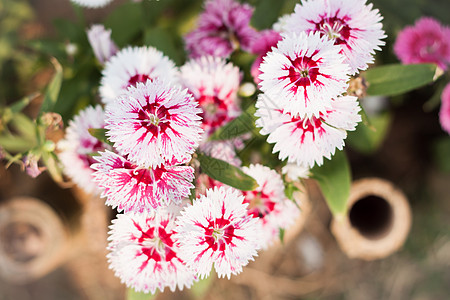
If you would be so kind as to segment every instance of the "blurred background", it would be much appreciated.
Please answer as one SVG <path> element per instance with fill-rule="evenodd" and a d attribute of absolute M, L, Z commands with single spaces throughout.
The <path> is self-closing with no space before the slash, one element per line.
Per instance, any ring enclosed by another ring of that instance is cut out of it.
<path fill-rule="evenodd" d="M 450 299 L 450 138 L 440 127 L 438 116 L 439 95 L 446 81 L 439 81 L 407 94 L 389 98 L 363 99 L 362 103 L 377 130 L 375 134 L 368 134 L 359 130 L 349 135 L 346 148 L 354 179 L 377 177 L 390 181 L 404 192 L 412 209 L 412 227 L 406 242 L 399 251 L 382 259 L 370 261 L 349 258 L 341 249 L 330 229 L 332 217 L 317 186 L 311 181 L 306 181 L 309 203 L 304 226 L 282 246 L 268 253 L 263 253 L 240 274 L 230 280 L 214 278 L 197 284 L 195 288 L 182 292 L 158 294 L 155 299 L 425 299 Z M 49 59 L 54 56 L 63 66 L 64 79 L 56 108 L 66 124 L 78 110 L 97 101 L 96 97 L 101 71 L 87 40 L 85 30 L 93 24 L 101 23 L 112 30 L 112 38 L 120 48 L 129 44 L 155 46 L 180 65 L 186 60 L 181 37 L 195 25 L 195 19 L 202 6 L 202 1 L 170 0 L 146 0 L 140 5 L 129 1 L 115 0 L 108 6 L 98 9 L 82 9 L 71 4 L 69 0 L 0 0 L 0 106 L 5 106 L 35 92 L 44 90 L 55 72 Z M 55 183 L 46 171 L 33 180 L 15 164 L 8 167 L 4 161 L 0 164 L 0 300 L 57 299 L 149 299 L 144 295 L 136 295 L 126 289 L 108 268 L 105 256 L 107 226 L 114 214 L 102 201 L 84 194 L 76 188 Z M 382 52 L 377 53 L 376 64 L 398 63 L 392 49 L 397 34 L 404 26 L 413 24 L 420 16 L 432 16 L 445 25 L 450 25 L 450 2 L 442 0 L 372 0 L 373 4 L 384 17 L 384 29 L 388 36 Z M 280 15 L 292 12 L 296 1 L 256 0 L 247 2 L 259 8 L 252 22 L 258 29 L 270 27 Z M 42 99 L 38 98 L 25 108 L 24 114 L 32 119 L 37 113 Z M 235 59 L 242 68 L 248 70 L 253 58 L 244 55 Z M 252 81 L 247 71 L 243 81 Z M 29 263 L 41 256 L 43 262 Z"/>

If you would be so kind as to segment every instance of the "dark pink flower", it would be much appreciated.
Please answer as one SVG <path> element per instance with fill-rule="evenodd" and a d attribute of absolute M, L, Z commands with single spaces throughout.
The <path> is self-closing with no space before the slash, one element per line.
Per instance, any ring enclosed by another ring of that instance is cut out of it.
<path fill-rule="evenodd" d="M 405 64 L 418 63 L 435 63 L 444 70 L 446 70 L 450 62 L 450 28 L 442 25 L 435 19 L 428 17 L 423 17 L 417 21 L 414 25 L 405 27 L 398 35 L 394 47 L 394 51 L 401 62 Z"/>
<path fill-rule="evenodd" d="M 251 74 L 256 84 L 262 81 L 258 78 L 261 73 L 259 69 L 260 64 L 262 63 L 263 59 L 267 52 L 271 51 L 271 48 L 276 46 L 278 42 L 282 39 L 281 35 L 277 32 L 273 30 L 264 30 L 259 33 L 258 39 L 256 39 L 251 48 L 251 52 L 258 55 L 251 67 Z"/>
<path fill-rule="evenodd" d="M 450 133 L 450 83 L 448 84 L 447 84 L 442 94 L 441 99 L 442 101 L 439 116 L 442 129 L 444 129 L 449 135 Z"/>
<path fill-rule="evenodd" d="M 240 48 L 245 51 L 249 51 L 252 43 L 258 34 L 249 24 L 253 12 L 253 8 L 247 4 L 241 4 L 232 0 L 208 0 L 205 5 L 205 11 L 200 15 L 197 28 L 185 36 L 186 47 L 191 57 L 195 58 L 206 55 L 210 55 L 224 57 L 228 57 L 235 49 Z"/>

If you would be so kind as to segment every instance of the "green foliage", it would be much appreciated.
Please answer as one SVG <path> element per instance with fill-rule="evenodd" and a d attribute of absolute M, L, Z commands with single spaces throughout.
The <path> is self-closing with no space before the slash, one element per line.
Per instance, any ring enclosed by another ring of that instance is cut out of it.
<path fill-rule="evenodd" d="M 284 1 L 260 0 L 257 4 L 254 11 L 251 21 L 251 25 L 255 27 L 255 28 L 259 30 L 269 28 L 276 22 L 284 5 Z"/>
<path fill-rule="evenodd" d="M 113 146 L 113 142 L 109 141 L 106 135 L 107 130 L 103 128 L 89 128 L 88 130 L 91 135 L 100 141 L 111 146 Z"/>
<path fill-rule="evenodd" d="M 140 292 L 136 292 L 134 289 L 130 288 L 128 288 L 127 291 L 126 299 L 129 300 L 151 300 L 156 298 L 157 294 L 158 293 L 153 294 Z"/>
<path fill-rule="evenodd" d="M 411 64 L 409 65 L 395 64 L 371 68 L 360 75 L 367 81 L 368 85 L 367 93 L 370 95 L 392 96 L 402 94 L 426 85 L 437 79 L 438 75 L 438 70 L 436 65 L 432 64 Z"/>
<path fill-rule="evenodd" d="M 144 26 L 144 17 L 142 7 L 136 3 L 131 2 L 127 2 L 119 6 L 112 12 L 109 15 L 105 21 L 105 27 L 112 30 L 111 36 L 115 43 L 120 47 L 124 47 L 130 44 L 141 33 Z"/>
<path fill-rule="evenodd" d="M 335 217 L 342 217 L 346 212 L 346 205 L 350 193 L 351 177 L 350 169 L 348 159 L 343 151 L 338 151 L 337 150 L 332 160 L 325 160 L 322 166 L 316 166 L 311 170 L 312 176 L 311 178 L 315 179 L 318 183 L 329 207 Z"/>
<path fill-rule="evenodd" d="M 356 130 L 348 133 L 347 141 L 350 146 L 360 152 L 368 155 L 374 153 L 379 147 L 383 141 L 390 127 L 392 117 L 389 112 L 387 112 L 374 116 L 370 117 L 370 123 L 366 124 L 361 124 L 357 126 Z"/>
<path fill-rule="evenodd" d="M 251 177 L 247 175 L 239 168 L 229 164 L 227 162 L 199 153 L 198 155 L 198 159 L 200 163 L 201 171 L 203 172 L 212 178 L 232 187 L 245 191 L 250 191 L 256 189 L 258 185 L 255 180 Z"/>
<path fill-rule="evenodd" d="M 53 58 L 52 60 L 51 60 L 56 72 L 52 80 L 47 87 L 46 94 L 45 92 L 44 99 L 40 111 L 42 113 L 47 112 L 54 111 L 54 107 L 58 99 L 61 87 L 63 76 L 63 71 L 61 66 L 57 60 Z"/>
<path fill-rule="evenodd" d="M 209 138 L 211 140 L 228 140 L 242 135 L 246 133 L 256 131 L 255 122 L 256 118 L 255 116 L 256 108 L 252 105 L 247 109 L 239 116 L 226 124 L 222 127 L 215 131 Z"/>

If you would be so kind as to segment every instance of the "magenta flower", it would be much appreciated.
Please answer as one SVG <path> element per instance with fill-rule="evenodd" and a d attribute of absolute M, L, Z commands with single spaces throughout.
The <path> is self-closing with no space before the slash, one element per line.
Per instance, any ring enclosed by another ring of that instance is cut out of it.
<path fill-rule="evenodd" d="M 174 233 L 176 215 L 164 209 L 160 209 L 151 213 L 136 214 L 132 213 L 117 215 L 117 219 L 112 221 L 108 249 L 111 252 L 107 255 L 110 266 L 118 277 L 129 287 L 133 288 L 137 291 L 154 294 L 158 288 L 161 292 L 168 286 L 172 292 L 177 288 L 182 290 L 185 286 L 189 288 L 197 279 L 193 272 L 188 268 L 179 256 L 179 250 Z"/>
<path fill-rule="evenodd" d="M 386 37 L 382 28 L 381 22 L 382 18 L 377 9 L 372 9 L 372 4 L 366 5 L 366 0 L 305 0 L 300 4 L 296 4 L 295 11 L 287 20 L 284 30 L 297 33 L 304 32 L 308 33 L 313 32 L 317 32 L 331 40 L 341 48 L 341 52 L 345 57 L 345 63 L 349 65 L 351 75 L 358 73 L 358 70 L 363 70 L 367 69 L 369 63 L 373 63 L 373 55 L 375 50 L 381 50 L 380 47 L 386 43 L 380 40 Z"/>
<path fill-rule="evenodd" d="M 441 98 L 441 105 L 439 115 L 440 123 L 443 130 L 445 130 L 449 135 L 450 133 L 450 83 L 448 84 L 447 84 L 443 91 Z"/>
<path fill-rule="evenodd" d="M 243 267 L 256 255 L 260 245 L 260 239 L 261 229 L 256 219 L 247 215 L 246 205 L 242 203 L 244 199 L 240 191 L 230 188 L 221 187 L 207 190 L 206 196 L 201 195 L 194 203 L 183 210 L 177 220 L 177 237 L 180 248 L 180 257 L 202 278 L 208 276 L 213 265 L 219 277 L 230 276 L 241 272 Z"/>
<path fill-rule="evenodd" d="M 126 213 L 131 212 L 138 212 L 151 211 L 159 207 L 168 205 L 172 203 L 180 204 L 184 198 L 189 197 L 190 189 L 194 187 L 191 182 L 194 180 L 194 169 L 189 166 L 163 166 L 152 168 L 139 167 L 124 157 L 107 150 L 99 153 L 102 155 L 94 158 L 99 162 L 92 165 L 91 168 L 96 171 L 93 173 L 94 180 L 103 191 L 101 196 L 107 198 L 106 204 Z"/>
<path fill-rule="evenodd" d="M 200 118 L 200 110 L 190 94 L 178 87 L 174 87 L 165 82 L 156 79 L 145 83 L 137 83 L 136 87 L 131 87 L 106 108 L 106 127 L 109 131 L 107 133 L 119 153 L 126 155 L 129 160 L 143 167 L 155 167 L 167 162 L 171 163 L 182 160 L 194 152 L 201 137 Z"/>
<path fill-rule="evenodd" d="M 280 229 L 286 229 L 294 223 L 296 219 L 300 214 L 299 208 L 290 200 L 286 198 L 284 191 L 284 183 L 280 175 L 275 171 L 265 166 L 257 164 L 247 167 L 243 167 L 243 171 L 255 179 L 259 186 L 254 191 L 243 191 L 244 198 L 244 203 L 248 203 L 248 214 L 257 219 L 263 229 L 260 237 L 263 250 L 265 249 L 275 240 L 279 237 Z"/>
<path fill-rule="evenodd" d="M 240 47 L 243 51 L 249 51 L 252 43 L 256 37 L 257 33 L 249 24 L 253 12 L 253 8 L 247 4 L 241 4 L 232 0 L 208 0 L 205 5 L 205 11 L 200 15 L 197 28 L 185 36 L 185 41 L 187 50 L 192 58 L 208 55 L 223 57 L 227 57 L 235 50 Z"/>
<path fill-rule="evenodd" d="M 241 114 L 241 110 L 239 106 L 239 100 L 237 94 L 239 87 L 241 76 L 238 68 L 231 63 L 227 63 L 223 58 L 209 56 L 191 60 L 181 67 L 180 74 L 180 80 L 183 86 L 192 94 L 202 110 L 202 127 L 205 132 L 206 138 L 216 130 L 228 122 Z"/>
<path fill-rule="evenodd" d="M 88 107 L 78 113 L 73 120 L 69 122 L 64 139 L 58 142 L 57 147 L 59 151 L 58 156 L 64 168 L 64 173 L 71 178 L 73 182 L 88 193 L 100 193 L 97 185 L 92 180 L 92 176 L 93 170 L 89 167 L 96 161 L 90 156 L 95 153 L 110 148 L 107 144 L 101 142 L 92 136 L 87 130 L 91 128 L 104 128 L 105 124 L 105 116 L 102 107 L 99 105 L 95 107 Z"/>
<path fill-rule="evenodd" d="M 107 30 L 105 28 L 103 25 L 97 25 L 92 25 L 90 29 L 87 32 L 88 39 L 91 46 L 94 52 L 95 56 L 102 65 L 107 62 L 111 57 L 115 55 L 118 50 L 117 46 L 111 39 L 111 29 Z"/>
<path fill-rule="evenodd" d="M 259 76 L 261 73 L 259 69 L 260 65 L 263 61 L 263 57 L 267 54 L 267 52 L 271 51 L 272 47 L 275 47 L 282 38 L 280 34 L 274 30 L 264 30 L 260 32 L 258 37 L 252 45 L 251 52 L 258 55 L 251 67 L 251 74 L 256 84 L 260 82 Z"/>
<path fill-rule="evenodd" d="M 101 83 L 99 90 L 102 102 L 108 104 L 115 101 L 118 96 L 127 91 L 128 87 L 134 86 L 138 83 L 144 83 L 148 80 L 152 81 L 158 78 L 167 82 L 172 81 L 176 78 L 178 71 L 173 61 L 172 61 L 161 52 L 152 47 L 128 47 L 121 50 L 107 62 L 102 73 Z"/>
<path fill-rule="evenodd" d="M 331 108 L 318 116 L 306 117 L 294 116 L 287 112 L 285 112 L 272 102 L 267 100 L 264 95 L 260 95 L 256 105 L 258 111 L 254 114 L 259 118 L 256 122 L 256 126 L 262 128 L 260 133 L 269 135 L 267 141 L 275 144 L 273 151 L 274 153 L 279 151 L 279 157 L 282 161 L 287 158 L 288 162 L 311 168 L 316 164 L 322 166 L 324 157 L 330 159 L 335 152 L 336 148 L 342 150 L 347 135 L 346 131 L 350 131 L 355 130 L 357 123 L 361 121 L 361 117 L 358 113 L 360 108 L 356 97 L 350 96 L 343 96 L 331 101 Z"/>
<path fill-rule="evenodd" d="M 435 19 L 428 17 L 424 17 L 415 22 L 415 26 L 406 26 L 398 35 L 394 47 L 394 51 L 401 62 L 405 64 L 418 63 L 435 63 L 445 71 L 450 63 L 450 28 L 442 25 Z"/>
<path fill-rule="evenodd" d="M 269 97 L 275 100 L 285 111 L 290 113 L 294 116 L 316 116 L 330 107 L 332 99 L 345 92 L 348 86 L 347 82 L 349 69 L 348 65 L 343 62 L 344 57 L 339 54 L 341 48 L 325 37 L 321 37 L 319 33 L 311 34 L 300 33 L 299 35 L 294 33 L 284 36 L 274 49 L 266 55 L 260 67 L 261 74 L 258 78 L 262 79 L 259 85 L 262 91 Z"/>

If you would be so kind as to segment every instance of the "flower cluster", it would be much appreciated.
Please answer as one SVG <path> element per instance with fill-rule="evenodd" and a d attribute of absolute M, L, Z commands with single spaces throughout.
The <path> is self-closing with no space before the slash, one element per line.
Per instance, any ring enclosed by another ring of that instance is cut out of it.
<path fill-rule="evenodd" d="M 256 256 L 259 249 L 267 249 L 280 235 L 280 231 L 288 229 L 302 213 L 296 203 L 286 196 L 284 177 L 295 179 L 308 177 L 310 167 L 323 164 L 323 157 L 330 159 L 336 149 L 342 149 L 347 131 L 354 130 L 360 119 L 357 98 L 346 94 L 349 78 L 373 61 L 372 55 L 383 43 L 379 13 L 363 0 L 310 0 L 297 5 L 294 13 L 278 22 L 277 29 L 258 32 L 249 25 L 254 8 L 231 0 L 207 0 L 196 29 L 186 35 L 185 42 L 191 59 L 179 68 L 160 51 L 152 47 L 126 47 L 119 50 L 111 39 L 111 32 L 100 26 L 93 26 L 87 33 L 95 55 L 103 67 L 99 93 L 104 109 L 100 106 L 82 111 L 69 126 L 65 140 L 60 143 L 61 159 L 73 173 L 68 173 L 79 185 L 101 193 L 107 204 L 120 212 L 111 226 L 108 249 L 110 266 L 126 285 L 143 292 L 190 287 L 197 279 L 208 276 L 213 266 L 219 277 L 229 277 L 240 272 Z M 238 48 L 256 55 L 251 72 L 261 91 L 256 102 L 256 123 L 281 159 L 288 163 L 282 170 L 285 176 L 255 161 L 247 162 L 236 151 L 244 147 L 248 135 L 233 134 L 229 140 L 216 140 L 224 127 L 242 114 L 239 89 L 244 72 L 227 59 Z M 206 172 L 207 167 L 199 164 L 204 156 L 228 163 L 229 168 L 254 181 L 255 185 L 247 190 Z M 89 134 L 90 127 L 106 134 L 98 140 Z"/>
<path fill-rule="evenodd" d="M 323 157 L 330 159 L 337 149 L 342 149 L 347 131 L 354 130 L 361 118 L 358 113 L 360 109 L 356 97 L 346 95 L 350 77 L 367 68 L 369 63 L 373 62 L 373 52 L 385 43 L 380 40 L 385 37 L 380 21 L 382 19 L 377 10 L 372 9 L 372 5 L 366 5 L 365 0 L 309 0 L 296 5 L 294 13 L 285 17 L 277 26 L 281 31 L 281 40 L 263 57 L 259 69 L 259 85 L 262 92 L 257 101 L 257 126 L 262 128 L 260 133 L 268 135 L 268 143 L 275 143 L 274 152 L 279 152 L 279 158 L 302 167 L 311 167 L 323 164 Z"/>

